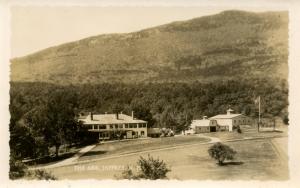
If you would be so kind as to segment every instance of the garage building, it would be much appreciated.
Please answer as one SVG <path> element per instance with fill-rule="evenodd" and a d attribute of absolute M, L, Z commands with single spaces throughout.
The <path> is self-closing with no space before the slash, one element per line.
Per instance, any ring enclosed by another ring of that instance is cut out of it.
<path fill-rule="evenodd" d="M 232 109 L 228 109 L 227 112 L 227 114 L 222 114 L 211 117 L 210 120 L 214 120 L 216 121 L 218 125 L 218 130 L 216 131 L 233 131 L 234 127 L 236 127 L 246 125 L 252 125 L 253 121 L 251 118 L 246 116 L 242 114 L 234 114 Z"/>

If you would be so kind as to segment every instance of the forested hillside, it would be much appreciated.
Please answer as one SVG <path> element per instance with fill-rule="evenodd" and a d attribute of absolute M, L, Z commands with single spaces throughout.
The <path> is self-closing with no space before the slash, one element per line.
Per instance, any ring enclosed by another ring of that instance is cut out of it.
<path fill-rule="evenodd" d="M 49 48 L 27 56 L 11 59 L 11 81 L 49 82 L 59 84 L 79 84 L 88 83 L 95 84 L 107 82 L 113 83 L 118 82 L 130 83 L 151 82 L 189 82 L 194 81 L 209 82 L 232 79 L 249 78 L 286 79 L 288 70 L 288 12 L 274 12 L 256 13 L 240 11 L 226 11 L 219 14 L 197 18 L 191 20 L 172 23 L 131 33 L 119 34 L 108 34 L 96 36 L 73 42 Z"/>

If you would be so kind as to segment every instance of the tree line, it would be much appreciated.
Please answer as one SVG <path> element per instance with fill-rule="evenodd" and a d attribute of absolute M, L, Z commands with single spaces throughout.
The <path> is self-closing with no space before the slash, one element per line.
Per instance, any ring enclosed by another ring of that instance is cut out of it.
<path fill-rule="evenodd" d="M 49 148 L 54 147 L 56 156 L 61 145 L 68 145 L 80 142 L 81 138 L 79 131 L 82 127 L 76 120 L 76 116 L 84 112 L 103 113 L 109 113 L 122 112 L 128 114 L 134 111 L 135 117 L 141 119 L 148 121 L 149 127 L 161 127 L 172 128 L 175 132 L 179 132 L 185 129 L 189 126 L 192 119 L 198 119 L 205 115 L 209 117 L 221 113 L 226 113 L 226 109 L 230 106 L 237 113 L 241 113 L 253 117 L 257 117 L 257 107 L 254 103 L 254 99 L 258 96 L 261 96 L 262 102 L 262 117 L 280 117 L 287 120 L 288 90 L 284 81 L 280 82 L 276 85 L 271 84 L 266 80 L 253 80 L 237 81 L 233 80 L 214 83 L 202 83 L 198 82 L 188 83 L 144 83 L 134 84 L 114 83 L 71 85 L 66 86 L 43 83 L 28 83 L 12 82 L 10 92 L 10 111 L 11 115 L 10 124 L 11 137 L 10 142 L 11 153 L 14 157 L 22 159 L 26 157 L 35 158 L 49 154 Z"/>

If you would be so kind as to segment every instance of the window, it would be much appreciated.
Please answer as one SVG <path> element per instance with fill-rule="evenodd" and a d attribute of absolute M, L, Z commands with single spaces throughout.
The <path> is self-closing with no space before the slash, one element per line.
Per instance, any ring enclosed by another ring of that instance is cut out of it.
<path fill-rule="evenodd" d="M 110 125 L 110 129 L 113 129 L 113 125 Z"/>
<path fill-rule="evenodd" d="M 125 128 L 128 128 L 128 124 L 125 124 Z"/>
<path fill-rule="evenodd" d="M 133 124 L 133 128 L 137 128 L 137 124 Z"/>
<path fill-rule="evenodd" d="M 118 127 L 117 123 L 115 126 L 115 129 L 119 128 Z"/>
<path fill-rule="evenodd" d="M 142 124 L 138 124 L 138 128 L 142 128 L 143 125 Z"/>
<path fill-rule="evenodd" d="M 236 123 L 236 120 L 234 120 L 234 123 Z"/>
<path fill-rule="evenodd" d="M 146 128 L 147 126 L 147 124 L 143 124 L 143 127 Z"/>
<path fill-rule="evenodd" d="M 120 123 L 119 128 L 123 128 L 123 125 L 121 124 Z"/>
<path fill-rule="evenodd" d="M 99 127 L 98 125 L 99 129 L 106 129 L 106 125 L 99 125 Z"/>
<path fill-rule="evenodd" d="M 131 124 L 129 124 L 129 128 L 133 128 L 133 125 Z"/>
<path fill-rule="evenodd" d="M 141 131 L 141 135 L 143 136 L 144 135 L 144 131 Z"/>

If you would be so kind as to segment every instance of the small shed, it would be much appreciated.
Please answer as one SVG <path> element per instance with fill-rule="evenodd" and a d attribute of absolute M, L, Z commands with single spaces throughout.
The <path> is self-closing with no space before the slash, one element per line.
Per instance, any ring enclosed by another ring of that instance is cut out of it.
<path fill-rule="evenodd" d="M 161 137 L 159 136 L 163 133 L 161 133 L 161 129 L 159 128 L 148 128 L 147 131 L 147 136 L 149 137 L 153 137 L 153 138 L 157 137 Z"/>
<path fill-rule="evenodd" d="M 216 132 L 217 122 L 214 120 L 210 120 L 206 118 L 208 117 L 204 116 L 203 119 L 199 120 L 193 120 L 191 124 L 191 127 L 197 135 L 199 133 Z"/>

